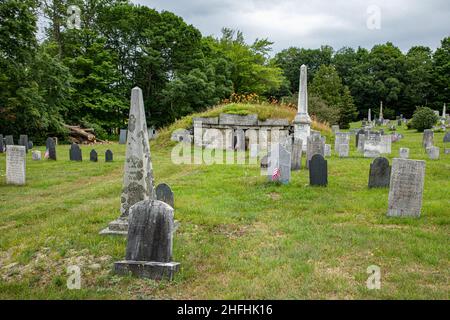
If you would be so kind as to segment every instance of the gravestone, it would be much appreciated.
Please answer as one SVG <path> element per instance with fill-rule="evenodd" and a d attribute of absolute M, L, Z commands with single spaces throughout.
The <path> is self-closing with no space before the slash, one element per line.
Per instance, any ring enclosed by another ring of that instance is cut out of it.
<path fill-rule="evenodd" d="M 126 144 L 127 138 L 127 130 L 125 129 L 120 129 L 119 144 Z"/>
<path fill-rule="evenodd" d="M 6 154 L 6 183 L 16 185 L 25 185 L 26 181 L 26 147 L 24 146 L 9 145 Z"/>
<path fill-rule="evenodd" d="M 433 143 L 434 137 L 434 133 L 432 130 L 428 129 L 425 129 L 423 135 L 423 146 L 426 150 L 429 147 L 433 146 L 434 142 Z"/>
<path fill-rule="evenodd" d="M 311 158 L 310 163 L 309 169 L 310 185 L 313 186 L 327 186 L 328 182 L 327 178 L 328 174 L 327 169 L 327 162 L 322 155 L 318 154 L 316 154 Z"/>
<path fill-rule="evenodd" d="M 166 203 L 156 200 L 144 200 L 133 205 L 129 210 L 129 222 L 128 235 L 125 261 L 114 262 L 114 271 L 116 274 L 125 275 L 131 274 L 138 277 L 156 280 L 163 280 L 161 279 L 173 280 L 175 273 L 179 271 L 180 264 L 172 261 L 173 240 L 174 226 L 174 209 Z"/>
<path fill-rule="evenodd" d="M 156 194 L 157 200 L 161 201 L 169 205 L 173 208 L 174 208 L 174 195 L 171 189 L 167 184 L 163 183 L 157 186 L 155 190 Z"/>
<path fill-rule="evenodd" d="M 0 134 L 0 153 L 3 153 L 5 149 L 4 139 L 2 134 Z"/>
<path fill-rule="evenodd" d="M 100 232 L 101 234 L 126 235 L 128 228 L 128 219 L 130 207 L 139 202 L 145 200 L 155 200 L 156 198 L 154 187 L 153 173 L 150 149 L 142 91 L 139 87 L 132 88 L 131 99 L 131 104 L 129 116 L 127 138 L 126 153 L 124 171 L 123 185 L 121 197 L 121 205 L 119 218 L 109 223 L 108 227 Z"/>
<path fill-rule="evenodd" d="M 356 132 L 355 147 L 359 149 L 359 141 L 360 135 L 364 135 L 365 134 L 365 130 L 361 129 Z"/>
<path fill-rule="evenodd" d="M 306 168 L 309 168 L 309 162 L 314 155 L 317 154 L 324 156 L 325 142 L 325 137 L 321 137 L 319 133 L 314 133 L 309 137 L 307 139 L 306 162 Z"/>
<path fill-rule="evenodd" d="M 335 134 L 340 131 L 339 125 L 333 125 L 332 128 L 332 133 Z"/>
<path fill-rule="evenodd" d="M 303 143 L 301 139 L 294 138 L 294 141 L 292 146 L 291 163 L 291 170 L 293 171 L 297 171 L 301 169 L 302 151 Z"/>
<path fill-rule="evenodd" d="M 105 162 L 113 162 L 113 153 L 112 151 L 108 149 L 107 151 L 106 149 L 105 156 Z"/>
<path fill-rule="evenodd" d="M 338 154 L 340 154 L 340 150 L 339 149 L 341 145 L 349 145 L 350 141 L 350 134 L 346 132 L 337 132 L 335 138 L 335 152 Z"/>
<path fill-rule="evenodd" d="M 288 184 L 290 180 L 291 174 L 291 155 L 282 145 L 277 143 L 272 143 L 271 148 L 270 155 L 268 165 L 268 169 L 267 173 L 269 181 L 278 182 L 284 184 Z"/>
<path fill-rule="evenodd" d="M 425 169 L 425 161 L 400 159 L 396 158 L 393 160 L 390 183 L 389 200 L 388 211 L 387 215 L 393 217 L 420 217 L 422 205 L 422 200 L 424 183 Z"/>
<path fill-rule="evenodd" d="M 28 141 L 28 148 L 29 150 L 33 149 L 34 145 L 32 141 L 30 141 L 32 140 Z"/>
<path fill-rule="evenodd" d="M 8 135 L 6 136 L 5 137 L 5 146 L 12 145 L 14 145 L 14 140 L 12 135 Z"/>
<path fill-rule="evenodd" d="M 339 147 L 339 157 L 344 158 L 349 156 L 349 144 L 341 144 Z"/>
<path fill-rule="evenodd" d="M 236 129 L 235 132 L 235 144 L 234 144 L 236 152 L 237 151 L 244 151 L 246 150 L 245 143 L 245 133 L 243 129 Z"/>
<path fill-rule="evenodd" d="M 382 135 L 381 138 L 381 148 L 380 153 L 385 154 L 391 154 L 392 152 L 392 136 L 390 135 Z"/>
<path fill-rule="evenodd" d="M 381 135 L 379 134 L 373 134 L 369 133 L 364 140 L 364 157 L 369 158 L 374 158 L 379 157 L 382 151 L 381 140 Z"/>
<path fill-rule="evenodd" d="M 370 167 L 368 187 L 371 188 L 380 188 L 389 187 L 391 170 L 388 159 L 382 157 L 378 157 L 371 163 Z"/>
<path fill-rule="evenodd" d="M 19 145 L 24 146 L 26 150 L 26 153 L 28 153 L 28 136 L 26 135 L 20 135 L 19 140 Z"/>
<path fill-rule="evenodd" d="M 431 160 L 438 160 L 440 156 L 440 149 L 439 147 L 431 146 L 426 149 L 428 155 Z"/>
<path fill-rule="evenodd" d="M 96 151 L 97 150 L 92 149 L 94 150 L 91 150 L 90 155 L 90 161 L 93 162 L 98 162 L 98 155 Z"/>
<path fill-rule="evenodd" d="M 48 155 L 48 159 L 57 161 L 56 150 L 55 141 L 54 139 L 49 137 L 46 141 L 46 146 L 47 150 L 46 152 Z"/>
<path fill-rule="evenodd" d="M 74 143 L 73 142 L 70 148 L 69 153 L 70 161 L 82 161 L 82 151 L 78 144 Z"/>
<path fill-rule="evenodd" d="M 400 152 L 400 158 L 403 159 L 409 159 L 409 157 L 410 149 L 408 148 L 400 148 L 399 154 Z"/>
<path fill-rule="evenodd" d="M 37 150 L 33 150 L 32 153 L 32 160 L 36 161 L 40 161 L 42 158 L 41 151 Z"/>
<path fill-rule="evenodd" d="M 447 132 L 444 137 L 443 142 L 446 143 L 450 142 L 450 132 Z"/>
<path fill-rule="evenodd" d="M 329 144 L 325 144 L 324 147 L 324 157 L 331 157 L 331 145 Z"/>

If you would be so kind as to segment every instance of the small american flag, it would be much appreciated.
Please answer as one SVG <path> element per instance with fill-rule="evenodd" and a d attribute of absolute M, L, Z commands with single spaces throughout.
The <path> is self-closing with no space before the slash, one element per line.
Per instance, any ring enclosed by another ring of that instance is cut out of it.
<path fill-rule="evenodd" d="M 46 151 L 44 155 L 44 159 L 48 159 L 49 157 L 49 151 L 47 148 Z"/>
<path fill-rule="evenodd" d="M 272 181 L 276 181 L 277 180 L 281 177 L 281 173 L 279 169 L 280 168 L 275 168 L 272 175 Z"/>

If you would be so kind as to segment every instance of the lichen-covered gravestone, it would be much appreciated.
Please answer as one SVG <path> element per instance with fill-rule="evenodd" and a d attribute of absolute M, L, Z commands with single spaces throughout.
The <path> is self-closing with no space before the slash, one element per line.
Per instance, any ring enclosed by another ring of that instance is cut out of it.
<path fill-rule="evenodd" d="M 81 149 L 78 144 L 74 143 L 72 143 L 72 144 L 69 151 L 69 156 L 71 161 L 82 161 L 82 153 Z"/>
<path fill-rule="evenodd" d="M 328 179 L 327 162 L 322 155 L 318 154 L 315 154 L 310 161 L 309 173 L 310 183 L 311 186 L 327 186 L 328 182 Z"/>
<path fill-rule="evenodd" d="M 433 146 L 434 142 L 434 133 L 432 130 L 428 129 L 425 129 L 423 135 L 423 147 L 426 149 L 432 146 Z"/>
<path fill-rule="evenodd" d="M 91 150 L 90 155 L 90 161 L 93 162 L 98 162 L 98 155 L 96 151 L 97 150 L 92 149 L 94 150 Z"/>
<path fill-rule="evenodd" d="M 26 150 L 25 146 L 9 145 L 6 154 L 6 183 L 16 185 L 25 185 L 26 181 Z"/>
<path fill-rule="evenodd" d="M 161 201 L 169 205 L 173 208 L 174 208 L 174 195 L 169 185 L 162 183 L 157 186 L 155 190 L 156 194 L 157 200 Z"/>
<path fill-rule="evenodd" d="M 126 252 L 126 257 L 124 261 L 115 262 L 114 267 L 114 273 L 122 275 L 132 274 L 138 277 L 160 280 L 164 279 L 173 280 L 175 273 L 178 272 L 180 264 L 172 261 L 172 256 L 174 225 L 174 211 L 172 207 L 162 201 L 154 200 L 144 200 L 133 205 L 130 209 L 128 237 Z"/>
<path fill-rule="evenodd" d="M 395 158 L 393 160 L 390 184 L 389 199 L 388 216 L 397 217 L 420 217 L 422 204 L 425 170 L 425 161 L 401 159 Z"/>
<path fill-rule="evenodd" d="M 363 146 L 364 153 L 364 157 L 369 158 L 374 158 L 379 157 L 383 148 L 382 149 L 381 142 L 381 135 L 379 134 L 370 134 L 370 133 L 365 137 L 364 142 L 364 148 Z"/>
<path fill-rule="evenodd" d="M 46 141 L 46 146 L 48 155 L 48 159 L 57 161 L 56 150 L 55 141 L 53 138 L 49 137 Z"/>
<path fill-rule="evenodd" d="M 371 163 L 370 167 L 368 187 L 371 188 L 380 188 L 389 187 L 391 171 L 391 167 L 389 163 L 388 159 L 381 157 L 377 158 Z"/>
<path fill-rule="evenodd" d="M 292 146 L 291 163 L 291 170 L 293 171 L 297 171 L 301 169 L 302 151 L 303 143 L 301 139 L 295 138 Z"/>
<path fill-rule="evenodd" d="M 113 162 L 113 153 L 112 151 L 108 149 L 107 151 L 106 149 L 105 156 L 105 162 Z"/>
<path fill-rule="evenodd" d="M 400 148 L 399 155 L 400 153 L 400 158 L 404 159 L 408 159 L 409 157 L 410 149 L 408 148 Z"/>
<path fill-rule="evenodd" d="M 120 210 L 121 214 L 119 218 L 109 223 L 108 228 L 101 231 L 101 234 L 110 234 L 123 235 L 127 234 L 128 226 L 128 219 L 130 207 L 139 202 L 145 200 L 156 200 L 155 192 L 148 134 L 145 114 L 142 90 L 136 87 L 132 89 L 130 113 L 129 117 L 127 138 L 126 155 L 124 170 L 123 187 L 121 197 L 121 206 Z"/>

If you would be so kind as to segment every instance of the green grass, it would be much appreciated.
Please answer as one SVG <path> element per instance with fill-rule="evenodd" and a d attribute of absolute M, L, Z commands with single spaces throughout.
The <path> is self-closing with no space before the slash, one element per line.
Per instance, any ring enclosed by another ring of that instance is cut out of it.
<path fill-rule="evenodd" d="M 27 185 L 22 187 L 5 185 L 5 154 L 0 155 L 0 298 L 36 299 L 147 299 L 151 298 L 176 299 L 411 299 L 449 299 L 450 156 L 443 154 L 443 132 L 435 135 L 436 146 L 441 147 L 441 160 L 430 162 L 421 146 L 422 135 L 412 131 L 400 130 L 406 137 L 393 145 L 391 159 L 398 156 L 399 147 L 410 147 L 412 159 L 426 159 L 426 173 L 422 215 L 420 219 L 398 219 L 386 217 L 388 189 L 368 190 L 367 185 L 370 159 L 364 159 L 355 150 L 353 137 L 350 158 L 340 159 L 334 155 L 328 160 L 329 186 L 325 188 L 308 187 L 308 171 L 293 172 L 290 185 L 268 184 L 256 165 L 173 165 L 170 159 L 171 148 L 160 143 L 152 143 L 151 148 L 156 183 L 167 182 L 175 192 L 175 214 L 181 225 L 175 236 L 174 260 L 181 263 L 182 269 L 173 283 L 114 276 L 111 272 L 113 262 L 124 258 L 126 242 L 125 238 L 100 236 L 98 232 L 118 216 L 125 146 L 116 144 L 96 146 L 99 156 L 99 163 L 68 161 L 68 146 L 57 146 L 58 161 L 31 162 L 31 152 L 27 157 Z M 75 264 L 82 269 L 82 290 L 67 290 L 66 267 Z M 379 265 L 382 273 L 382 290 L 368 290 L 366 268 L 371 265 Z M 104 152 L 108 147 L 114 151 L 114 163 L 104 163 Z M 82 147 L 84 156 L 87 160 L 91 147 Z"/>

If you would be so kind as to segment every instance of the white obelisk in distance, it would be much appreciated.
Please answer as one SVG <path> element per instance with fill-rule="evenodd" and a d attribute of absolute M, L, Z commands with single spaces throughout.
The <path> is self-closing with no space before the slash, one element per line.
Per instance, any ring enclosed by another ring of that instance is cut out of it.
<path fill-rule="evenodd" d="M 299 97 L 298 98 L 298 112 L 294 120 L 294 138 L 303 140 L 303 149 L 306 150 L 307 143 L 307 139 L 310 135 L 311 130 L 310 126 L 312 121 L 308 113 L 308 104 L 307 81 L 307 69 L 306 65 L 302 65 L 300 69 Z"/>

